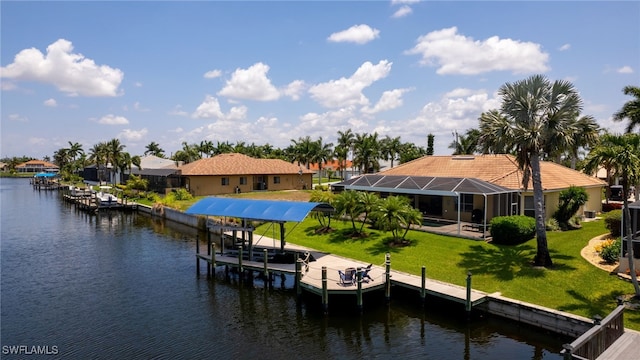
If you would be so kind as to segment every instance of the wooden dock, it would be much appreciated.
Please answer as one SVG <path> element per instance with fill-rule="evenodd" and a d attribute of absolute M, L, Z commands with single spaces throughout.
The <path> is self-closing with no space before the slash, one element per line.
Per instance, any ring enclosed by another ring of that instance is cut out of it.
<path fill-rule="evenodd" d="M 102 204 L 97 200 L 95 196 L 75 196 L 67 194 L 62 195 L 65 202 L 68 202 L 73 204 L 80 210 L 92 212 L 103 210 L 135 210 L 137 207 L 137 203 L 133 202 L 129 202 L 122 199 L 118 199 L 118 201 L 108 204 Z"/>
<path fill-rule="evenodd" d="M 251 252 L 258 255 L 257 260 L 248 260 L 247 251 L 240 251 L 241 259 L 237 250 L 231 255 L 215 253 L 211 249 L 211 244 L 207 244 L 207 253 L 196 252 L 198 274 L 201 260 L 207 262 L 207 273 L 214 272 L 216 267 L 223 266 L 232 268 L 241 272 L 254 271 L 267 274 L 264 278 L 268 279 L 272 274 L 289 275 L 296 277 L 295 286 L 298 293 L 303 290 L 321 296 L 326 309 L 329 295 L 355 295 L 358 300 L 358 306 L 362 306 L 362 297 L 364 293 L 377 291 L 385 293 L 385 297 L 389 299 L 391 286 L 398 286 L 414 290 L 419 293 L 422 299 L 427 295 L 438 297 L 466 305 L 466 310 L 470 312 L 472 307 L 483 302 L 487 299 L 487 293 L 470 289 L 470 274 L 467 279 L 468 286 L 464 287 L 425 278 L 424 267 L 422 277 L 392 270 L 390 255 L 386 255 L 381 264 L 373 264 L 368 274 L 371 279 L 362 279 L 362 271 L 368 264 L 326 253 L 321 252 L 291 244 L 286 244 L 285 250 L 290 253 L 295 253 L 298 259 L 298 263 L 280 264 L 269 262 L 269 255 L 281 250 L 277 240 L 270 239 L 266 242 L 273 242 L 274 246 L 258 246 Z M 346 285 L 341 282 L 339 271 L 346 272 L 349 269 L 355 269 L 357 274 L 357 280 L 350 284 Z M 306 254 L 310 254 L 313 261 L 305 262 Z"/>

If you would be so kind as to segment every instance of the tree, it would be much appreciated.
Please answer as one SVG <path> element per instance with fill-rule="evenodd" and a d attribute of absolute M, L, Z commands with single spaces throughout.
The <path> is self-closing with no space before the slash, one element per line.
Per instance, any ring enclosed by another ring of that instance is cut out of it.
<path fill-rule="evenodd" d="M 435 136 L 434 135 L 430 133 L 427 137 L 427 155 L 433 155 L 434 153 L 434 140 Z"/>
<path fill-rule="evenodd" d="M 157 143 L 152 141 L 152 142 L 147 145 L 146 144 L 144 155 L 152 155 L 160 158 L 164 158 L 165 156 L 164 151 Z"/>
<path fill-rule="evenodd" d="M 348 216 L 352 225 L 352 230 L 351 235 L 354 236 L 361 234 L 356 225 L 356 221 L 360 214 L 364 213 L 364 206 L 361 200 L 360 193 L 352 190 L 346 190 L 337 195 L 334 200 L 334 205 L 338 217 Z"/>
<path fill-rule="evenodd" d="M 103 181 L 104 172 L 106 169 L 108 161 L 108 151 L 106 142 L 99 142 L 98 144 L 94 144 L 92 148 L 89 151 L 89 161 L 96 163 L 96 168 L 98 172 L 98 177 L 99 181 Z"/>
<path fill-rule="evenodd" d="M 405 237 L 409 229 L 412 224 L 418 223 L 422 220 L 422 216 L 419 211 L 411 206 L 408 198 L 404 196 L 390 196 L 379 202 L 372 215 L 376 220 L 376 225 L 382 230 L 391 231 L 392 235 L 392 243 L 396 244 L 400 243 L 404 243 Z M 406 230 L 400 235 L 402 228 Z"/>
<path fill-rule="evenodd" d="M 615 113 L 613 117 L 614 121 L 621 121 L 625 119 L 629 119 L 629 123 L 626 129 L 628 133 L 632 132 L 633 128 L 637 126 L 640 127 L 640 87 L 632 86 L 626 86 L 623 90 L 625 95 L 633 96 L 635 99 L 630 100 L 623 105 L 622 109 Z"/>
<path fill-rule="evenodd" d="M 478 144 L 480 133 L 478 129 L 468 129 L 465 135 L 459 135 L 456 130 L 454 133 L 454 141 L 449 144 L 448 148 L 455 150 L 452 155 L 471 155 L 477 152 Z"/>
<path fill-rule="evenodd" d="M 399 137 L 392 138 L 387 135 L 381 142 L 381 155 L 384 160 L 390 160 L 390 166 L 392 169 L 394 165 L 394 161 L 398 158 L 402 147 L 401 138 Z"/>
<path fill-rule="evenodd" d="M 197 150 L 200 154 L 200 158 L 203 158 L 206 154 L 208 158 L 209 157 L 213 154 L 214 150 L 214 146 L 212 141 L 206 140 L 204 140 L 200 142 L 201 143 L 197 146 Z"/>
<path fill-rule="evenodd" d="M 483 113 L 480 117 L 481 146 L 485 152 L 500 153 L 515 151 L 518 166 L 523 172 L 523 188 L 527 190 L 529 181 L 532 180 L 536 227 L 537 251 L 534 261 L 535 266 L 552 266 L 547 240 L 544 209 L 544 200 L 540 167 L 541 158 L 548 154 L 549 149 L 566 149 L 573 144 L 573 127 L 569 125 L 581 111 L 582 103 L 578 92 L 570 82 L 559 80 L 551 82 L 542 75 L 535 75 L 523 80 L 502 85 L 499 91 L 502 103 L 500 109 Z"/>
<path fill-rule="evenodd" d="M 318 184 L 321 185 L 322 169 L 322 165 L 332 160 L 333 160 L 333 148 L 332 150 L 333 143 L 323 143 L 322 137 L 318 137 L 320 138 L 314 142 L 313 148 L 311 156 L 309 160 L 312 163 L 318 163 Z"/>
<path fill-rule="evenodd" d="M 307 169 L 310 169 L 310 164 L 312 160 L 314 152 L 314 143 L 311 139 L 309 135 L 303 138 L 301 137 L 297 140 L 291 139 L 292 143 L 289 148 L 290 162 L 298 162 L 298 165 L 304 164 Z"/>
<path fill-rule="evenodd" d="M 341 176 L 344 180 L 345 176 L 344 171 L 345 171 L 349 152 L 352 150 L 353 144 L 355 137 L 350 128 L 344 132 L 338 130 L 338 138 L 336 147 L 334 149 L 336 157 L 340 165 Z"/>
<path fill-rule="evenodd" d="M 623 222 L 625 225 L 625 229 L 627 249 L 627 256 L 629 263 L 630 274 L 635 291 L 635 297 L 640 298 L 640 288 L 635 271 L 633 251 L 631 220 L 628 204 L 629 192 L 630 184 L 640 181 L 640 135 L 628 133 L 623 135 L 605 134 L 601 143 L 592 149 L 587 157 L 585 168 L 588 171 L 594 171 L 603 163 L 609 164 L 613 169 L 615 176 L 620 176 L 623 188 Z"/>
<path fill-rule="evenodd" d="M 353 147 L 353 165 L 358 167 L 361 173 L 368 173 L 378 171 L 380 168 L 379 159 L 381 158 L 380 147 L 377 131 L 376 133 L 369 135 L 365 133 L 361 134 L 356 134 Z"/>

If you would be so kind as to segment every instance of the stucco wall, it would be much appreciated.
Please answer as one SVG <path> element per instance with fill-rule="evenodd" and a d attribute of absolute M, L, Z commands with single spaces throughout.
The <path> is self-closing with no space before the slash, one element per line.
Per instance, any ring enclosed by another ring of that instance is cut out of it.
<path fill-rule="evenodd" d="M 243 192 L 249 192 L 259 190 L 283 190 L 302 189 L 305 184 L 308 189 L 312 181 L 311 174 L 304 174 L 300 175 L 286 174 L 284 175 L 263 175 L 264 186 L 257 184 L 259 177 L 252 175 L 245 175 L 241 176 L 237 175 L 229 176 L 188 176 L 189 191 L 196 196 L 200 196 L 226 194 L 234 193 L 237 187 Z M 222 178 L 229 178 L 228 184 L 222 186 Z M 246 177 L 246 184 L 240 184 L 240 177 Z M 280 183 L 275 183 L 276 177 L 279 177 Z"/>

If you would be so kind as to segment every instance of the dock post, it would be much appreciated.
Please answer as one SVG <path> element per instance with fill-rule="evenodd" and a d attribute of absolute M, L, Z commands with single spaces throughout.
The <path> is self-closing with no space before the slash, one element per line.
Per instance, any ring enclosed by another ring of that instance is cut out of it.
<path fill-rule="evenodd" d="M 472 275 L 470 271 L 467 273 L 466 286 L 466 302 L 465 306 L 468 319 L 470 316 L 472 304 L 471 301 L 471 281 Z"/>
<path fill-rule="evenodd" d="M 265 282 L 269 279 L 268 262 L 268 251 L 265 247 L 265 249 L 263 249 L 264 262 L 264 266 L 263 273 L 264 271 L 263 277 L 264 275 Z"/>
<path fill-rule="evenodd" d="M 356 272 L 357 276 L 357 307 L 360 314 L 362 314 L 363 310 L 363 302 L 362 281 L 362 268 L 358 267 Z"/>
<path fill-rule="evenodd" d="M 297 251 L 295 254 L 295 272 L 296 270 L 295 279 L 295 284 L 297 300 L 300 300 L 302 291 L 300 282 L 301 282 L 302 273 L 301 268 L 301 259 L 299 259 L 299 255 Z"/>
<path fill-rule="evenodd" d="M 200 259 L 198 255 L 199 255 L 199 237 L 200 236 L 196 235 L 196 268 L 198 276 L 200 273 Z"/>
<path fill-rule="evenodd" d="M 422 266 L 421 273 L 421 291 L 420 293 L 422 305 L 423 306 L 425 305 L 426 291 L 426 267 L 424 266 Z"/>
<path fill-rule="evenodd" d="M 391 277 L 390 272 L 391 265 L 390 258 L 390 253 L 386 253 L 385 258 L 385 269 L 386 267 L 385 274 L 386 280 L 385 287 L 385 297 L 388 304 L 390 301 L 391 284 L 390 277 Z"/>
<path fill-rule="evenodd" d="M 211 256 L 212 255 L 211 252 L 212 247 L 211 240 L 211 235 L 207 227 L 207 255 Z M 210 278 L 211 276 L 211 263 L 209 262 L 207 262 L 207 278 Z"/>
<path fill-rule="evenodd" d="M 244 276 L 243 272 L 243 248 L 242 246 L 238 246 L 238 270 L 240 275 L 241 281 Z"/>
<path fill-rule="evenodd" d="M 323 265 L 322 270 L 322 304 L 323 312 L 326 316 L 328 313 L 328 300 L 327 271 L 327 267 Z"/>
<path fill-rule="evenodd" d="M 212 274 L 215 274 L 215 269 L 216 265 L 215 258 L 215 246 L 216 245 L 212 244 L 211 249 L 211 268 Z"/>

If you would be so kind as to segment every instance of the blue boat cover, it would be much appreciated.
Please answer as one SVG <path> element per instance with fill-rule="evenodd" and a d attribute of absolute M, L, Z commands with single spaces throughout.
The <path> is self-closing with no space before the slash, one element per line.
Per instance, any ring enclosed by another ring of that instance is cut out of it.
<path fill-rule="evenodd" d="M 58 174 L 54 173 L 38 173 L 33 176 L 35 177 L 43 177 L 41 178 L 50 177 L 54 177 Z"/>
<path fill-rule="evenodd" d="M 245 219 L 260 220 L 279 222 L 301 222 L 307 216 L 310 211 L 334 211 L 333 207 L 327 203 L 307 202 L 281 201 L 263 200 L 240 199 L 217 197 L 207 197 L 193 204 L 185 213 L 197 215 L 218 216 L 225 216 Z"/>

